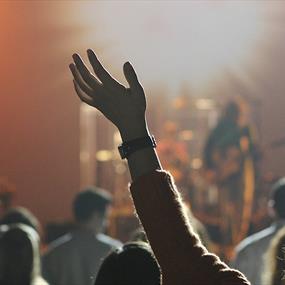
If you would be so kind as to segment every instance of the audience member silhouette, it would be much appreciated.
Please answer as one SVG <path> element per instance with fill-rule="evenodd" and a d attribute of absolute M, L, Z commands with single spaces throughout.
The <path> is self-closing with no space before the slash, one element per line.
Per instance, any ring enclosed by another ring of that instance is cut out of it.
<path fill-rule="evenodd" d="M 63 236 L 51 243 L 47 252 L 43 257 L 42 261 L 43 265 L 43 275 L 48 282 L 53 285 L 88 285 L 93 284 L 102 259 L 113 249 L 121 246 L 121 243 L 103 234 L 104 227 L 106 220 L 107 210 L 111 200 L 111 196 L 104 190 L 97 188 L 89 188 L 84 191 L 80 192 L 76 197 L 73 204 L 73 211 L 75 219 L 78 225 L 77 229 Z"/>
<path fill-rule="evenodd" d="M 262 278 L 262 285 L 285 285 L 285 227 L 283 227 L 276 235 L 271 242 L 269 247 L 264 257 L 264 272 Z"/>
<path fill-rule="evenodd" d="M 236 248 L 236 257 L 233 262 L 233 266 L 244 273 L 249 280 L 253 285 L 261 285 L 261 280 L 262 272 L 264 271 L 263 258 L 262 258 L 264 254 L 267 250 L 270 243 L 272 239 L 276 234 L 285 224 L 285 177 L 276 182 L 273 186 L 270 199 L 268 204 L 269 206 L 269 211 L 274 221 L 271 226 L 263 230 L 248 237 L 241 242 Z"/>
<path fill-rule="evenodd" d="M 22 207 L 16 207 L 9 209 L 1 219 L 0 221 L 0 225 L 5 224 L 12 224 L 19 223 L 27 225 L 31 227 L 39 233 L 40 231 L 40 224 L 38 220 L 33 214 L 33 213 L 26 208 Z"/>
<path fill-rule="evenodd" d="M 127 158 L 132 181 L 130 190 L 136 210 L 161 269 L 163 282 L 164 285 L 183 284 L 208 285 L 212 284 L 219 285 L 249 285 L 248 281 L 241 272 L 231 269 L 216 256 L 208 252 L 201 242 L 191 226 L 184 210 L 180 195 L 170 174 L 163 170 L 155 150 L 155 140 L 150 136 L 145 115 L 146 111 L 146 100 L 143 88 L 139 82 L 136 74 L 130 62 L 125 63 L 123 68 L 125 77 L 129 85 L 128 89 L 114 79 L 103 67 L 92 50 L 88 50 L 87 54 L 95 75 L 91 73 L 78 54 L 73 55 L 74 64 L 69 65 L 74 78 L 75 90 L 82 101 L 96 108 L 118 128 L 123 142 L 120 151 L 122 158 Z"/>
<path fill-rule="evenodd" d="M 151 285 L 160 285 L 160 270 L 158 265 L 152 252 L 150 247 L 147 243 L 141 242 L 132 242 L 126 244 L 121 248 L 114 251 L 107 256 L 103 262 L 98 273 L 95 283 L 95 285 L 138 285 L 142 284 Z"/>
<path fill-rule="evenodd" d="M 9 225 L 1 225 L 0 250 L 0 285 L 47 285 L 47 283 L 41 276 L 39 248 L 39 237 L 36 231 L 32 228 L 23 224 L 13 224 Z"/>

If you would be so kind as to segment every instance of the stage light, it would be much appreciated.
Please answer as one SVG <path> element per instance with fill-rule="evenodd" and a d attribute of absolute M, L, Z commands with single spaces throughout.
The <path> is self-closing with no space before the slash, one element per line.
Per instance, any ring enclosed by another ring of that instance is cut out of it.
<path fill-rule="evenodd" d="M 98 152 L 97 150 L 96 157 L 97 161 L 104 162 L 106 162 L 114 159 L 114 152 L 109 150 L 99 150 Z"/>
<path fill-rule="evenodd" d="M 197 109 L 202 110 L 212 110 L 214 108 L 215 104 L 215 102 L 211 99 L 204 98 L 200 98 L 196 100 L 195 105 Z"/>
<path fill-rule="evenodd" d="M 201 168 L 203 164 L 201 159 L 199 158 L 194 158 L 191 163 L 191 167 L 196 170 L 200 169 Z"/>
<path fill-rule="evenodd" d="M 180 132 L 179 135 L 179 139 L 183 141 L 191 141 L 193 138 L 193 132 L 190 130 L 184 130 Z"/>

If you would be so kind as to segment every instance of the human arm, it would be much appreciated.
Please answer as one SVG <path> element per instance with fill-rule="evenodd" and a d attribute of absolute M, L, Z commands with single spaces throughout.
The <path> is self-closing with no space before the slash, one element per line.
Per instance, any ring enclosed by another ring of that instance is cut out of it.
<path fill-rule="evenodd" d="M 165 172 L 160 172 L 161 168 L 156 152 L 153 148 L 145 148 L 131 154 L 128 158 L 129 167 L 133 182 L 131 192 L 137 212 L 142 223 L 154 252 L 162 269 L 164 284 L 182 284 L 193 279 L 199 284 L 228 284 L 248 284 L 239 272 L 232 271 L 216 257 L 208 254 L 207 250 L 202 246 L 182 210 L 183 206 L 178 192 L 169 174 Z M 149 135 L 145 114 L 146 108 L 146 100 L 144 92 L 132 66 L 128 62 L 124 66 L 124 73 L 129 85 L 129 89 L 123 86 L 109 75 L 98 60 L 93 52 L 89 50 L 88 54 L 89 60 L 98 78 L 91 74 L 81 59 L 77 54 L 73 56 L 75 64 L 71 64 L 70 68 L 74 77 L 75 90 L 82 101 L 98 109 L 118 128 L 123 141 L 128 141 Z"/>
<path fill-rule="evenodd" d="M 163 284 L 192 284 L 195 279 L 195 285 L 234 285 L 249 284 L 245 277 L 239 271 L 231 269 L 216 256 L 208 252 L 206 248 L 202 246 L 201 242 L 191 226 L 184 211 L 183 203 L 174 183 L 172 176 L 168 172 L 158 170 L 139 178 L 132 184 L 131 191 L 137 213 L 143 225 L 150 243 L 162 269 L 163 280 Z"/>

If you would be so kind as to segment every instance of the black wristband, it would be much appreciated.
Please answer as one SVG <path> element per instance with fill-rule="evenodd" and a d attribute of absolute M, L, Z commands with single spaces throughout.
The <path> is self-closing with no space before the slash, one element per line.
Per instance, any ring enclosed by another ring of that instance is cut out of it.
<path fill-rule="evenodd" d="M 157 145 L 154 136 L 145 136 L 147 137 L 143 137 L 135 139 L 130 141 L 124 142 L 118 147 L 119 152 L 122 159 L 128 158 L 130 154 L 131 154 L 139 150 L 149 147 L 155 148 Z"/>

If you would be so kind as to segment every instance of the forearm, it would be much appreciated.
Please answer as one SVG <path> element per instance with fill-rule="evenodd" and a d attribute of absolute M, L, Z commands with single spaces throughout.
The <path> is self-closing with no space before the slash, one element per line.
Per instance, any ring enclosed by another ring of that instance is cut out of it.
<path fill-rule="evenodd" d="M 131 176 L 133 181 L 134 181 L 139 177 L 154 170 L 158 170 L 161 169 L 161 166 L 157 155 L 155 149 L 151 148 L 147 148 L 140 150 L 130 155 L 128 159 L 128 163 Z"/>

